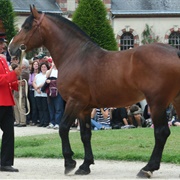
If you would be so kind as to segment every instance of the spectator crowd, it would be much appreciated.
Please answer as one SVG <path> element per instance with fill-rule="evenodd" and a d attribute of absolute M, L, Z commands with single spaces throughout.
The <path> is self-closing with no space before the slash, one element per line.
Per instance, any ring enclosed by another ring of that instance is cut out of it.
<path fill-rule="evenodd" d="M 58 71 L 51 57 L 47 56 L 43 53 L 32 58 L 32 60 L 22 59 L 22 69 L 21 78 L 27 82 L 28 90 L 26 93 L 26 86 L 23 82 L 19 84 L 19 89 L 22 88 L 22 93 L 20 101 L 18 96 L 20 96 L 19 92 L 15 91 L 13 93 L 16 105 L 14 107 L 14 113 L 15 119 L 14 126 L 19 127 L 26 127 L 27 125 L 34 126 L 51 128 L 55 129 L 59 129 L 60 121 L 64 112 L 65 103 L 58 91 L 56 86 L 56 82 L 58 74 Z M 11 70 L 15 69 L 18 65 L 20 61 L 18 57 L 13 57 L 9 63 L 9 69 Z M 27 106 L 26 99 L 29 99 L 30 107 Z M 26 114 L 29 107 L 31 112 L 27 115 Z"/>

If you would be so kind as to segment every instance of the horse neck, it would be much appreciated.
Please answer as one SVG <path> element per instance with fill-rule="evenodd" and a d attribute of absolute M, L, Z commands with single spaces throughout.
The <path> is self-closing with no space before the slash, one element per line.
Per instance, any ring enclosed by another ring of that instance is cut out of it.
<path fill-rule="evenodd" d="M 46 40 L 48 41 L 44 44 L 47 49 L 49 50 L 52 55 L 57 54 L 58 51 L 59 56 L 63 57 L 64 56 L 71 55 L 68 53 L 72 50 L 79 49 L 83 47 L 87 42 L 89 40 L 85 39 L 79 39 L 78 36 L 74 36 L 70 33 L 66 32 L 62 30 L 60 30 L 54 37 L 54 33 L 50 34 L 50 36 L 49 36 L 51 40 Z M 56 32 L 55 30 L 54 32 Z M 52 30 L 53 32 L 53 29 Z"/>
<path fill-rule="evenodd" d="M 43 45 L 48 49 L 54 61 L 56 58 L 56 62 L 64 61 L 64 60 L 69 59 L 69 56 L 74 56 L 80 53 L 91 45 L 92 46 L 97 46 L 92 42 L 91 42 L 89 38 L 79 32 L 69 25 L 63 22 L 61 23 L 63 24 L 58 23 L 59 25 L 58 27 L 57 24 L 52 24 L 52 21 L 51 23 L 51 28 L 44 28 L 45 30 L 44 38 L 45 40 Z M 43 27 L 47 27 L 47 24 L 46 26 Z M 50 24 L 50 22 L 47 23 Z"/>

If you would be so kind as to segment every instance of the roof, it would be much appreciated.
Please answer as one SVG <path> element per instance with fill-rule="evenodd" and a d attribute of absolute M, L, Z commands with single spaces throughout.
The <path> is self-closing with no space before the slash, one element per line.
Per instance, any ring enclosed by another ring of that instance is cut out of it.
<path fill-rule="evenodd" d="M 13 5 L 14 11 L 17 13 L 29 13 L 30 11 L 30 5 L 35 5 L 38 11 L 48 12 L 51 13 L 62 13 L 61 9 L 60 8 L 58 5 L 55 0 L 11 0 L 11 1 Z"/>
<path fill-rule="evenodd" d="M 112 0 L 111 9 L 112 14 L 117 15 L 172 15 L 177 16 L 175 15 L 180 15 L 180 5 L 179 0 Z"/>

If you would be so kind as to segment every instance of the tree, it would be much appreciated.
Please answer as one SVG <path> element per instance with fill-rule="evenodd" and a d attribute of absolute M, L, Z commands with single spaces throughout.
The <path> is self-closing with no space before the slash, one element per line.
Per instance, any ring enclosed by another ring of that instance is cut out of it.
<path fill-rule="evenodd" d="M 12 4 L 10 0 L 0 0 L 0 20 L 2 20 L 3 24 L 4 27 L 6 32 L 5 31 L 6 35 L 6 39 L 10 42 L 10 39 L 11 41 L 12 37 L 14 37 L 16 33 L 14 25 L 15 19 L 15 15 Z"/>
<path fill-rule="evenodd" d="M 107 18 L 107 12 L 105 6 L 101 0 L 80 0 L 78 7 L 73 15 L 72 21 L 77 24 L 80 28 L 90 36 L 93 41 L 103 48 L 109 50 L 117 50 L 117 44 L 114 35 L 113 30 Z"/>
<path fill-rule="evenodd" d="M 159 37 L 157 36 L 155 36 L 154 31 L 153 33 L 151 26 L 150 28 L 148 24 L 146 24 L 145 29 L 142 34 L 142 39 L 143 37 L 142 44 L 148 44 L 152 43 L 157 42 L 159 41 Z"/>

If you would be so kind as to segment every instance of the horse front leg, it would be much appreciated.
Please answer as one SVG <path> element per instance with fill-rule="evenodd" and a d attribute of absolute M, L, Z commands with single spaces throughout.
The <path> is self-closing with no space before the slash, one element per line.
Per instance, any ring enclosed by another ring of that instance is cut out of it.
<path fill-rule="evenodd" d="M 76 161 L 72 159 L 73 154 L 74 154 L 71 148 L 69 138 L 69 131 L 72 124 L 75 119 L 75 117 L 72 112 L 70 113 L 65 110 L 65 112 L 62 118 L 60 123 L 59 134 L 61 138 L 62 142 L 62 151 L 65 161 L 65 165 L 64 163 L 65 169 L 65 174 L 67 174 L 73 170 L 76 166 Z"/>
<path fill-rule="evenodd" d="M 90 173 L 91 172 L 90 169 L 90 165 L 93 164 L 94 164 L 94 159 L 92 151 L 91 142 L 91 138 L 92 134 L 91 130 L 90 113 L 83 118 L 81 116 L 80 121 L 80 127 L 81 139 L 83 143 L 85 154 L 84 158 L 84 162 L 83 163 L 75 173 L 75 174 L 82 175 L 86 175 Z"/>
<path fill-rule="evenodd" d="M 160 164 L 164 147 L 167 139 L 170 134 L 170 130 L 169 128 L 167 119 L 166 114 L 166 110 L 161 111 L 157 108 L 153 111 L 152 112 L 152 117 L 154 126 L 154 130 L 155 144 L 152 154 L 148 163 L 145 167 L 143 167 L 137 175 L 138 177 L 145 178 L 150 178 L 152 175 L 153 171 L 157 170 L 160 168 Z"/>

